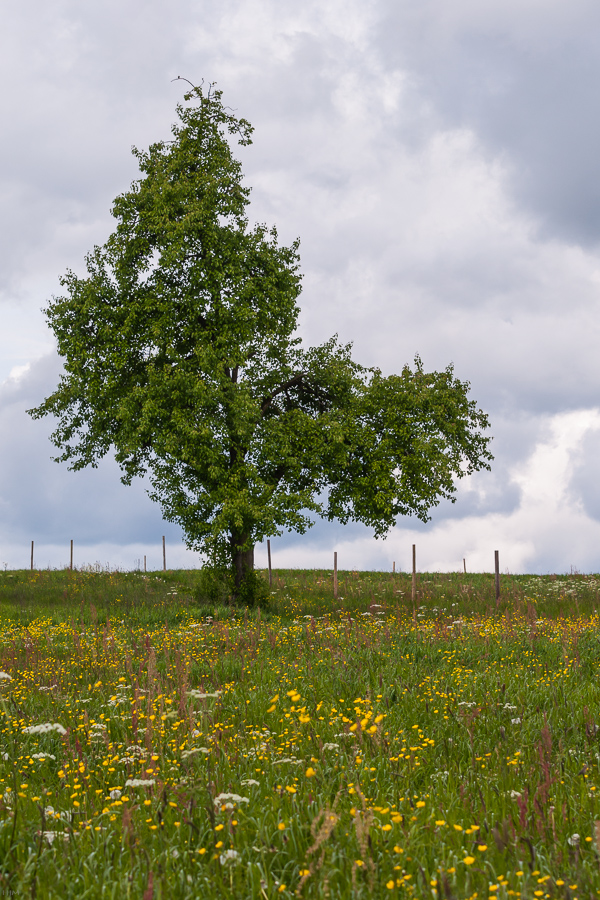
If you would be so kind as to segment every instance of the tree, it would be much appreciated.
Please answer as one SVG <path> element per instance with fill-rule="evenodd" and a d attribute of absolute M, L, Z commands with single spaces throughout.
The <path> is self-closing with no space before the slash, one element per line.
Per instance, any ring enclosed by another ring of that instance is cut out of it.
<path fill-rule="evenodd" d="M 232 154 L 231 143 L 251 144 L 252 127 L 223 106 L 221 91 L 193 88 L 179 107 L 172 140 L 155 143 L 145 152 L 134 149 L 142 175 L 112 206 L 117 228 L 107 241 L 87 256 L 87 278 L 69 271 L 60 279 L 65 295 L 51 299 L 45 311 L 65 367 L 57 389 L 30 414 L 36 419 L 51 413 L 58 421 L 52 440 L 72 470 L 94 465 L 113 448 L 125 484 L 148 472 L 152 498 L 161 504 L 165 518 L 181 525 L 187 544 L 231 571 L 235 598 L 251 598 L 254 584 L 254 544 L 285 529 L 305 532 L 316 516 L 365 522 L 381 537 L 400 516 L 413 514 L 423 520 L 442 497 L 454 501 L 455 479 L 489 466 L 487 417 L 468 396 L 469 384 L 455 379 L 452 369 L 426 374 L 420 361 L 390 377 L 352 361 L 350 350 L 335 339 L 306 350 L 295 335 L 300 287 L 298 243 L 280 247 L 275 228 L 248 224 L 249 188 L 243 185 L 241 166 Z"/>

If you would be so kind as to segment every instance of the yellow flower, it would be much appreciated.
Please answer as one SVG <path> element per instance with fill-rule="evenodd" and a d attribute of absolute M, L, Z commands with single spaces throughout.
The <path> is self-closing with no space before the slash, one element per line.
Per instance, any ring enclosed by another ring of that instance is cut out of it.
<path fill-rule="evenodd" d="M 215 827 L 215 831 L 219 831 L 223 829 L 224 827 L 224 825 L 222 824 L 220 824 Z"/>
<path fill-rule="evenodd" d="M 426 804 L 425 801 L 419 801 L 415 804 L 417 808 L 421 808 L 425 807 Z"/>
<path fill-rule="evenodd" d="M 391 880 L 386 883 L 386 887 L 388 890 L 392 890 L 394 888 L 395 884 L 396 883 L 392 880 Z"/>
<path fill-rule="evenodd" d="M 475 861 L 474 857 L 470 856 L 466 856 L 463 861 L 465 865 L 470 865 L 474 863 Z"/>
<path fill-rule="evenodd" d="M 440 827 L 446 824 L 445 821 L 446 820 L 436 820 L 435 823 L 436 826 Z"/>
<path fill-rule="evenodd" d="M 478 850 L 481 852 L 485 852 L 487 849 L 487 845 L 483 844 L 479 844 L 481 845 L 478 845 Z"/>
<path fill-rule="evenodd" d="M 362 860 L 355 860 L 355 865 L 358 867 L 362 867 L 364 864 Z"/>
<path fill-rule="evenodd" d="M 316 775 L 316 771 L 311 767 L 308 767 L 306 771 L 306 777 L 313 777 Z"/>
<path fill-rule="evenodd" d="M 296 788 L 293 786 L 286 786 L 285 790 L 292 794 L 295 794 L 296 792 Z"/>
<path fill-rule="evenodd" d="M 286 826 L 284 822 L 279 822 L 277 828 L 278 826 L 278 830 L 282 831 L 285 830 Z"/>
<path fill-rule="evenodd" d="M 385 831 L 390 831 L 392 827 L 390 824 L 386 824 L 382 826 L 382 830 Z"/>
<path fill-rule="evenodd" d="M 276 708 L 277 707 L 273 704 L 268 708 L 266 712 L 268 713 L 272 713 Z"/>

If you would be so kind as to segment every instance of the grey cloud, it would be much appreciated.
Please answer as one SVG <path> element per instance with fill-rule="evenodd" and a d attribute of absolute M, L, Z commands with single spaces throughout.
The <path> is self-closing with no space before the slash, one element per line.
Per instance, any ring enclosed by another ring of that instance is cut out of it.
<path fill-rule="evenodd" d="M 164 533 L 173 542 L 181 542 L 181 529 L 163 521 L 158 507 L 146 496 L 144 483 L 140 481 L 130 487 L 121 485 L 119 469 L 113 460 L 102 461 L 98 468 L 75 472 L 68 471 L 66 465 L 54 463 L 50 458 L 57 453 L 49 438 L 51 426 L 47 420 L 33 421 L 25 411 L 41 402 L 56 384 L 61 367 L 55 354 L 43 358 L 32 365 L 30 371 L 17 380 L 6 381 L 0 388 L 0 517 L 0 534 L 4 543 L 26 542 L 32 539 L 49 544 L 64 542 L 72 539 L 82 543 L 100 543 L 108 541 L 125 544 L 148 542 L 158 543 Z"/>

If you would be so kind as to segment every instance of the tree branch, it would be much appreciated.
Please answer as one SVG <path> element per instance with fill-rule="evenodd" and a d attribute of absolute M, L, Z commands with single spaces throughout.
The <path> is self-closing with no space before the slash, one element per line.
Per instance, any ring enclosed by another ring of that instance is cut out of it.
<path fill-rule="evenodd" d="M 306 373 L 302 372 L 296 374 L 293 378 L 284 383 L 281 384 L 267 396 L 262 399 L 261 404 L 261 416 L 265 414 L 271 404 L 272 401 L 276 396 L 301 383 Z"/>

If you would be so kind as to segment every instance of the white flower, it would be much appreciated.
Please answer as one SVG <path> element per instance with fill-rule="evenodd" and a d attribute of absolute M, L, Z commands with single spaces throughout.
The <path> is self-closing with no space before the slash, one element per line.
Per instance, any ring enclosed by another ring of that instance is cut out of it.
<path fill-rule="evenodd" d="M 323 750 L 332 750 L 339 749 L 339 744 L 330 742 L 331 743 L 327 743 L 323 744 Z"/>
<path fill-rule="evenodd" d="M 232 801 L 235 803 L 248 803 L 250 798 L 243 797 L 237 794 L 233 793 L 221 793 L 214 798 L 214 805 L 222 805 L 226 801 Z"/>
<path fill-rule="evenodd" d="M 155 784 L 155 779 L 128 779 L 125 783 L 125 787 L 149 787 Z"/>
<path fill-rule="evenodd" d="M 192 749 L 182 751 L 181 757 L 185 759 L 198 753 L 211 753 L 207 748 L 190 748 Z"/>
<path fill-rule="evenodd" d="M 213 698 L 217 698 L 222 694 L 221 690 L 211 693 L 204 693 L 197 690 L 191 690 L 187 692 L 187 696 L 191 697 L 193 699 L 200 699 L 198 700 Z"/>
<path fill-rule="evenodd" d="M 44 723 L 42 724 L 29 726 L 24 728 L 22 732 L 24 734 L 42 734 L 54 731 L 61 735 L 66 735 L 66 729 L 58 723 Z"/>
<path fill-rule="evenodd" d="M 177 848 L 173 848 L 171 851 L 171 854 L 172 858 L 177 859 L 179 856 L 179 852 Z"/>
<path fill-rule="evenodd" d="M 516 724 L 521 724 L 521 720 L 522 721 L 520 717 L 515 717 L 517 718 L 511 718 L 511 724 L 518 725 Z"/>
<path fill-rule="evenodd" d="M 42 760 L 49 759 L 56 760 L 55 756 L 51 754 L 41 752 L 43 753 L 38 753 L 32 754 L 32 759 L 38 759 Z"/>
<path fill-rule="evenodd" d="M 242 786 L 259 786 L 260 782 L 254 779 L 249 778 L 251 779 L 246 779 L 241 781 Z"/>
<path fill-rule="evenodd" d="M 12 676 L 11 676 L 7 673 L 0 671 L 0 681 L 5 680 L 11 681 L 12 680 Z"/>
<path fill-rule="evenodd" d="M 570 846 L 578 846 L 580 842 L 580 835 L 576 833 L 574 833 L 567 839 Z"/>
<path fill-rule="evenodd" d="M 220 855 L 220 861 L 222 865 L 229 863 L 237 863 L 240 859 L 240 855 L 236 850 L 230 849 Z"/>
<path fill-rule="evenodd" d="M 503 707 L 503 709 L 513 711 L 517 709 L 517 707 L 508 703 L 506 703 Z"/>
<path fill-rule="evenodd" d="M 511 789 L 510 794 L 511 799 L 517 799 L 521 797 L 521 793 L 517 791 Z"/>
<path fill-rule="evenodd" d="M 112 789 L 109 794 L 109 795 L 112 800 L 116 800 L 120 799 L 121 795 L 121 791 L 118 789 Z"/>

